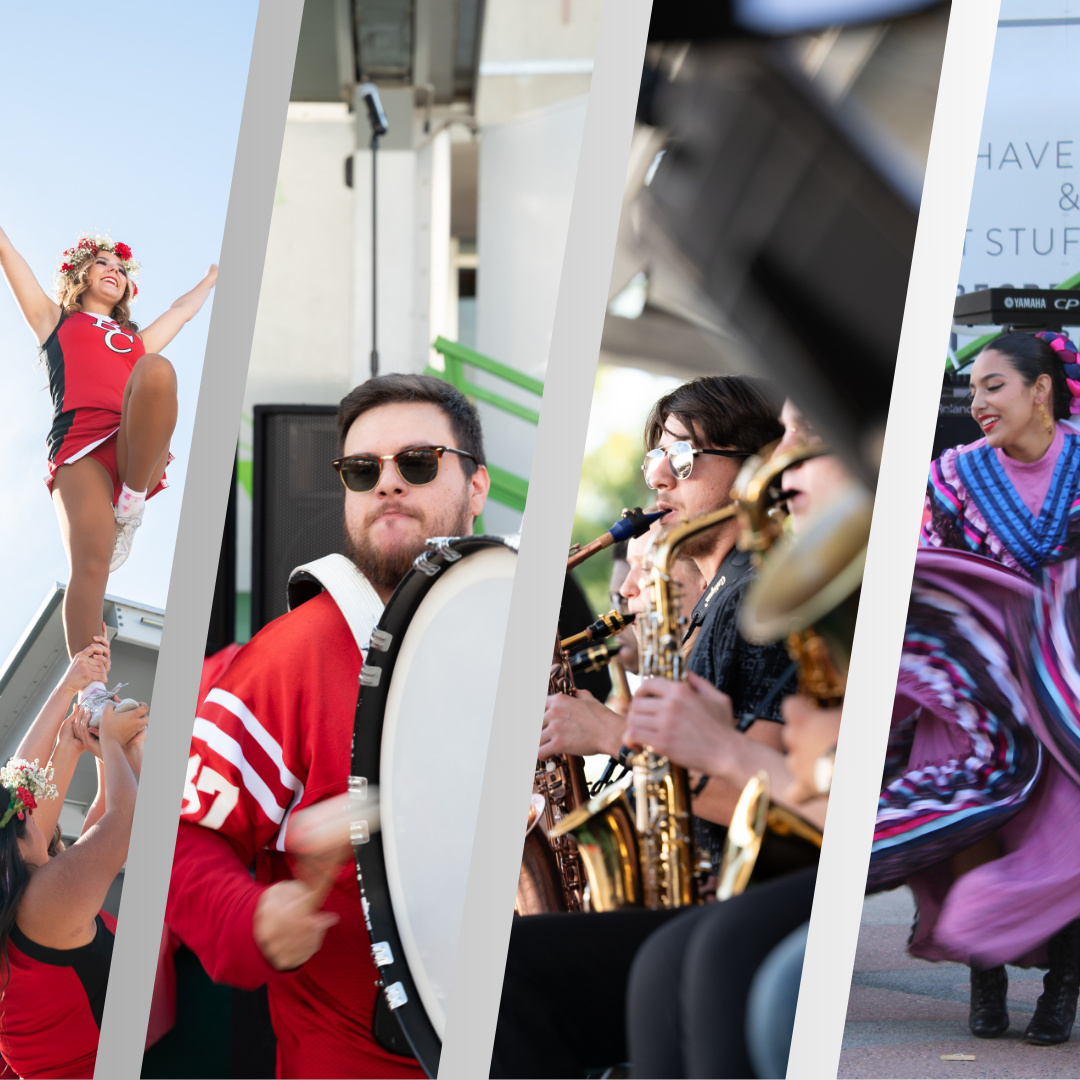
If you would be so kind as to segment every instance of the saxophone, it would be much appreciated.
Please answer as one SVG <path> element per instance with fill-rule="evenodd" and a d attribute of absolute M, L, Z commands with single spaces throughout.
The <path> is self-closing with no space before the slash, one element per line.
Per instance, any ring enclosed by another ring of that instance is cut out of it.
<path fill-rule="evenodd" d="M 543 815 L 544 829 L 547 834 L 588 799 L 588 787 L 582 758 L 571 755 L 556 755 L 544 761 L 537 761 L 534 777 L 534 790 L 546 800 Z M 566 905 L 556 910 L 581 911 L 584 906 L 586 881 L 583 864 L 575 842 L 569 837 L 561 836 L 550 840 Z M 576 688 L 567 651 L 557 637 L 548 689 L 549 695 L 560 693 L 576 697 Z M 520 914 L 537 913 L 534 904 Z"/>
<path fill-rule="evenodd" d="M 515 909 L 520 915 L 565 911 L 575 912 L 587 909 L 587 877 L 578 844 L 570 835 L 558 832 L 559 826 L 589 799 L 589 795 L 582 757 L 556 754 L 545 761 L 537 761 L 534 776 L 534 792 L 527 829 Z M 618 632 L 631 622 L 615 610 L 602 616 L 582 633 L 560 642 L 557 631 L 547 693 L 577 696 L 568 647 Z M 617 541 L 644 534 L 660 513 L 645 514 L 638 508 L 623 511 L 623 516 L 613 527 L 586 547 L 573 549 L 567 564 L 568 570 Z"/>
<path fill-rule="evenodd" d="M 695 852 L 687 771 L 649 748 L 629 756 L 634 803 L 627 798 L 627 784 L 614 785 L 584 804 L 548 833 L 552 838 L 575 837 L 588 880 L 588 911 L 608 911 L 626 907 L 643 907 L 655 910 L 685 907 L 697 903 L 696 876 L 708 872 L 707 860 L 703 863 Z M 649 587 L 645 590 L 646 610 L 638 619 L 641 630 L 641 674 L 681 681 L 687 676 L 682 654 L 682 626 L 678 590 L 670 574 L 680 548 L 691 539 L 735 516 L 738 508 L 733 504 L 673 527 L 649 558 Z"/>
<path fill-rule="evenodd" d="M 631 758 L 635 804 L 631 807 L 624 784 L 611 787 L 581 806 L 549 834 L 553 836 L 573 835 L 578 841 L 588 879 L 588 910 L 607 911 L 629 906 L 672 908 L 695 903 L 694 876 L 709 869 L 696 863 L 685 770 L 647 748 Z M 782 531 L 782 518 L 777 511 L 784 494 L 776 485 L 785 469 L 829 451 L 823 446 L 798 448 L 764 461 L 770 447 L 743 465 L 732 490 L 733 503 L 672 528 L 652 558 L 646 612 L 641 618 L 642 673 L 677 680 L 685 678 L 681 645 L 681 623 L 676 591 L 670 572 L 681 545 L 736 515 L 740 526 L 739 547 L 760 554 L 772 548 Z M 724 900 L 741 892 L 749 881 L 764 839 L 771 835 L 796 843 L 800 860 L 814 859 L 822 843 L 822 831 L 789 810 L 770 801 L 768 775 L 760 772 L 745 788 L 729 828 L 717 897 Z M 843 679 L 834 666 L 823 638 L 805 622 L 788 628 L 789 650 L 800 665 L 800 688 L 825 705 L 843 698 Z M 767 602 L 755 610 L 760 618 L 766 615 Z M 829 586 L 825 602 L 831 600 L 837 586 Z"/>

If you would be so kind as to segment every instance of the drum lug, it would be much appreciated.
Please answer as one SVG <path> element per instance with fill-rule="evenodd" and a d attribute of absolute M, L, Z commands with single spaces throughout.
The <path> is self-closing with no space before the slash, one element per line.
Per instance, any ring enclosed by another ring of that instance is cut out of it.
<path fill-rule="evenodd" d="M 413 563 L 413 569 L 418 571 L 430 577 L 440 572 L 441 566 L 430 561 L 432 552 L 424 552 L 415 559 Z"/>
<path fill-rule="evenodd" d="M 457 538 L 449 537 L 434 537 L 426 540 L 425 545 L 432 550 L 427 551 L 417 557 L 412 564 L 414 569 L 428 576 L 435 576 L 443 566 L 432 561 L 433 556 L 438 555 L 442 556 L 446 563 L 452 563 L 461 559 L 462 555 L 450 546 L 450 541 Z"/>
<path fill-rule="evenodd" d="M 360 674 L 359 681 L 361 686 L 370 687 L 375 687 L 379 686 L 382 672 L 382 668 L 365 665 Z"/>
<path fill-rule="evenodd" d="M 368 793 L 368 783 L 366 777 L 349 776 L 348 781 L 350 824 L 350 840 L 353 845 L 364 844 L 370 840 L 370 832 L 367 820 L 358 816 L 363 813 L 362 804 L 367 803 Z"/>
<path fill-rule="evenodd" d="M 391 1010 L 395 1010 L 407 1002 L 408 998 L 407 994 L 401 982 L 397 982 L 385 987 L 385 994 L 388 1006 Z"/>
<path fill-rule="evenodd" d="M 389 965 L 393 963 L 394 959 L 389 942 L 384 941 L 380 942 L 372 943 L 371 948 L 373 960 L 377 967 L 381 967 Z"/>
<path fill-rule="evenodd" d="M 435 537 L 425 540 L 425 546 L 432 548 L 448 562 L 455 562 L 461 559 L 462 555 L 450 546 L 450 541 L 457 538 L 449 537 Z"/>
<path fill-rule="evenodd" d="M 385 653 L 390 649 L 393 639 L 393 635 L 386 631 L 379 629 L 375 629 L 372 633 L 370 640 L 369 647 Z"/>

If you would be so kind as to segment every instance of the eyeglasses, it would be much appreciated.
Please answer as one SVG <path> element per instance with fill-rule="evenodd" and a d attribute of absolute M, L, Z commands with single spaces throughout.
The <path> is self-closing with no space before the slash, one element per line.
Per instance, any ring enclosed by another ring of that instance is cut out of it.
<path fill-rule="evenodd" d="M 350 491 L 364 493 L 373 490 L 379 482 L 384 461 L 393 461 L 400 477 L 406 484 L 415 487 L 426 485 L 434 481 L 438 473 L 441 458 L 444 453 L 451 453 L 477 461 L 476 457 L 471 453 L 448 447 L 447 446 L 408 448 L 396 454 L 380 456 L 361 454 L 334 460 L 331 464 L 339 474 L 344 485 Z"/>
<path fill-rule="evenodd" d="M 666 456 L 673 475 L 680 480 L 685 480 L 691 476 L 695 456 L 702 454 L 744 459 L 751 456 L 749 452 L 734 450 L 710 449 L 695 449 L 686 441 L 677 441 L 665 448 L 656 448 L 647 452 L 642 468 L 647 486 L 651 489 L 658 487 L 654 481 L 656 471 Z"/>

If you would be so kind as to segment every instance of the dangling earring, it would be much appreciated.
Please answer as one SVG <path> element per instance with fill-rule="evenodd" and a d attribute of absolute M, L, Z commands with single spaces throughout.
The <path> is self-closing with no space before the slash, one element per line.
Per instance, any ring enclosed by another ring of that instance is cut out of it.
<path fill-rule="evenodd" d="M 1054 431 L 1054 421 L 1048 413 L 1043 403 L 1040 403 L 1039 407 L 1041 416 L 1040 416 L 1042 425 L 1045 431 L 1049 434 Z"/>

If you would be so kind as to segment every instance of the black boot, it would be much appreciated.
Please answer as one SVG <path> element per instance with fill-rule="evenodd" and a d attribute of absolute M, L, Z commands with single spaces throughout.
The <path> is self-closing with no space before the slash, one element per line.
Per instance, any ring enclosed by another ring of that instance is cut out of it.
<path fill-rule="evenodd" d="M 985 970 L 971 967 L 971 1001 L 969 1019 L 969 1028 L 972 1034 L 980 1038 L 995 1038 L 1006 1032 L 1009 1026 L 1009 1019 L 1006 1007 L 1008 979 L 1004 965 Z"/>
<path fill-rule="evenodd" d="M 1052 1045 L 1068 1041 L 1076 1017 L 1078 996 L 1080 992 L 1080 920 L 1075 920 L 1056 934 L 1048 942 L 1049 968 L 1044 978 L 1044 991 L 1038 1000 L 1034 1015 L 1025 1032 L 1026 1041 L 1038 1045 Z"/>

